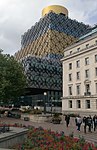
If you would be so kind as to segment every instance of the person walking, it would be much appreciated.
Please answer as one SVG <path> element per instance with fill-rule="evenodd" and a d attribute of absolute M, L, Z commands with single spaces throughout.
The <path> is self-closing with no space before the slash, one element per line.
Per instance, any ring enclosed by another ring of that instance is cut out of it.
<path fill-rule="evenodd" d="M 65 118 L 66 123 L 66 127 L 68 127 L 70 122 L 70 115 L 66 115 Z"/>
<path fill-rule="evenodd" d="M 87 117 L 85 116 L 83 117 L 84 129 L 84 133 L 86 133 L 86 129 L 88 124 L 87 119 Z"/>
<path fill-rule="evenodd" d="M 89 132 L 93 132 L 91 130 L 93 124 L 92 119 L 92 118 L 89 114 L 89 117 L 87 119 L 87 123 L 89 128 Z"/>
<path fill-rule="evenodd" d="M 97 116 L 95 114 L 93 118 L 93 122 L 94 132 L 96 130 L 97 124 Z"/>
<path fill-rule="evenodd" d="M 77 129 L 80 133 L 81 123 L 82 125 L 82 119 L 80 115 L 79 114 L 76 118 L 76 123 Z"/>

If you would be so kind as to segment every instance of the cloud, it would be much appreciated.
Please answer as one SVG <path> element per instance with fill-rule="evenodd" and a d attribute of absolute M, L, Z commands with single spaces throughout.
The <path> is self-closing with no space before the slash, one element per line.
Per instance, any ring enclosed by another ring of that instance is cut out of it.
<path fill-rule="evenodd" d="M 89 1 L 85 0 L 75 0 L 71 1 L 73 0 L 70 0 L 66 1 L 66 6 L 69 8 L 70 12 L 70 17 L 73 18 L 77 18 L 75 19 L 81 22 L 85 22 L 84 23 L 93 25 L 93 24 L 97 22 L 96 15 L 97 17 L 97 0 L 93 1 L 94 0 L 87 0 Z M 94 21 L 92 22 L 91 23 L 91 19 L 92 17 Z"/>
<path fill-rule="evenodd" d="M 96 24 L 97 20 L 97 0 L 94 1 L 92 0 L 52 0 L 0 0 L 0 49 L 1 47 L 4 51 L 4 53 L 8 53 L 13 54 L 20 49 L 21 35 L 25 32 L 40 19 L 42 10 L 45 7 L 49 5 L 62 5 L 66 7 L 69 11 L 69 16 L 70 18 L 78 20 L 78 21 L 83 22 L 87 24 L 92 24 L 90 25 Z"/>

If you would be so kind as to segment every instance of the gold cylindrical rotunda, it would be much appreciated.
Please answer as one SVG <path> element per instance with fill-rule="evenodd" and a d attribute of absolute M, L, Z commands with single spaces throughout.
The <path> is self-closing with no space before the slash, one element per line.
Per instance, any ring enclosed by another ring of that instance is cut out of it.
<path fill-rule="evenodd" d="M 53 5 L 45 7 L 42 11 L 42 16 L 44 16 L 50 12 L 52 11 L 57 14 L 60 14 L 61 13 L 67 16 L 68 16 L 68 11 L 65 7 L 58 5 Z"/>

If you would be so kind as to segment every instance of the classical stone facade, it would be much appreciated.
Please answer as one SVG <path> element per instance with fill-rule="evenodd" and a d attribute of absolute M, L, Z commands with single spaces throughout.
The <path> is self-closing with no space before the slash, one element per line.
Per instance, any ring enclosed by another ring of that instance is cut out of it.
<path fill-rule="evenodd" d="M 95 27 L 91 32 L 80 38 L 79 39 L 76 43 L 69 47 L 65 49 L 64 54 L 64 58 L 62 59 L 63 63 L 63 91 L 62 106 L 62 110 L 63 112 L 78 113 L 84 113 L 82 114 L 89 113 L 97 113 L 97 28 Z"/>

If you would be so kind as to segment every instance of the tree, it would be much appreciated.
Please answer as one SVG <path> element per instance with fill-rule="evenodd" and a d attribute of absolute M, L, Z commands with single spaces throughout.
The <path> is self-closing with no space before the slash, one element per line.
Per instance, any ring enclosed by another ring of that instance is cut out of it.
<path fill-rule="evenodd" d="M 17 98 L 23 94 L 24 89 L 26 85 L 26 78 L 24 74 L 22 65 L 16 61 L 14 57 L 7 54 L 2 54 L 0 51 L 0 100 L 8 104 L 10 101 L 14 101 Z"/>

